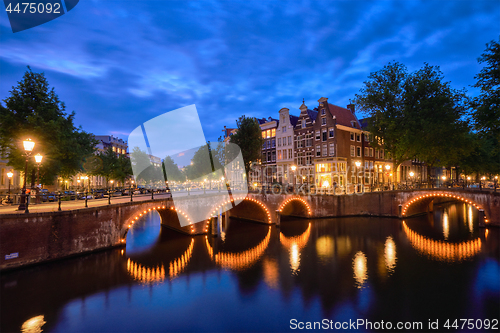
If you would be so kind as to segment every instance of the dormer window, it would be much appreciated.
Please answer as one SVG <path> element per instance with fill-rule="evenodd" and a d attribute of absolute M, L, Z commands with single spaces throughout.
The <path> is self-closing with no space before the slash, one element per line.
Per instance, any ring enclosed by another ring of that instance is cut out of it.
<path fill-rule="evenodd" d="M 351 121 L 351 124 L 353 128 L 356 128 L 356 122 L 355 121 Z"/>

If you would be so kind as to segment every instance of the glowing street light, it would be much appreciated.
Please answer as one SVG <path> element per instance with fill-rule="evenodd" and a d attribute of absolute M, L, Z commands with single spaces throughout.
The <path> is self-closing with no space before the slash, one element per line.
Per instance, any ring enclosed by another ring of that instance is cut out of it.
<path fill-rule="evenodd" d="M 18 210 L 25 210 L 25 213 L 29 213 L 28 205 L 29 205 L 28 201 L 26 197 L 26 187 L 28 167 L 28 160 L 35 145 L 35 142 L 28 138 L 28 139 L 23 141 L 23 148 L 24 146 L 26 160 L 25 161 L 25 169 L 23 187 L 21 197 L 21 201 Z"/>
<path fill-rule="evenodd" d="M 11 178 L 13 177 L 13 173 L 14 172 L 11 171 L 7 172 L 7 173 L 9 185 L 8 183 L 8 196 L 7 201 L 10 202 L 10 194 L 11 192 L 10 193 Z"/>
<path fill-rule="evenodd" d="M 40 202 L 39 193 L 39 189 L 38 187 L 40 183 L 39 182 L 39 171 L 40 165 L 42 161 L 43 157 L 42 155 L 38 153 L 38 154 L 34 156 L 35 160 L 37 164 L 37 178 L 36 195 L 36 201 L 38 205 Z"/>
<path fill-rule="evenodd" d="M 296 179 L 295 171 L 297 168 L 297 166 L 296 165 L 292 165 L 291 168 L 291 169 L 293 172 L 294 173 L 293 177 L 293 181 L 292 185 L 293 183 L 293 188 L 295 188 L 295 177 Z"/>

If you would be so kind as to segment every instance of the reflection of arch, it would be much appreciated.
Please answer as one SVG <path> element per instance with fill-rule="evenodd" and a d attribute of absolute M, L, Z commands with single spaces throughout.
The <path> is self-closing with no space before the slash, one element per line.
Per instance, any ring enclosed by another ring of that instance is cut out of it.
<path fill-rule="evenodd" d="M 138 219 L 149 212 L 154 211 L 164 210 L 167 208 L 164 206 L 156 206 L 158 207 L 149 208 L 139 213 L 134 217 L 130 218 L 132 219 L 129 223 L 125 225 L 121 232 L 122 236 L 120 241 L 121 243 L 125 243 L 127 234 L 130 229 Z M 192 232 L 194 232 L 193 224 L 191 220 L 188 215 L 179 209 L 174 208 L 176 207 L 171 207 L 170 210 L 177 212 L 177 216 L 182 215 L 187 220 Z M 160 217 L 161 219 L 161 214 Z"/>
<path fill-rule="evenodd" d="M 233 199 L 232 200 L 228 200 L 223 202 L 217 206 L 216 206 L 212 212 L 213 215 L 217 214 L 219 209 L 222 208 L 224 212 L 232 208 L 232 204 L 236 201 L 248 201 L 253 202 L 257 204 L 262 208 L 264 209 L 269 225 L 271 222 L 271 215 L 269 210 L 265 204 L 258 200 L 252 198 L 246 197 L 233 197 Z"/>
<path fill-rule="evenodd" d="M 312 212 L 310 206 L 304 199 L 298 197 L 294 197 L 286 200 L 281 204 L 278 210 L 281 213 L 285 206 L 292 201 L 299 201 L 304 204 L 307 210 L 309 216 L 310 214 L 311 216 Z"/>
<path fill-rule="evenodd" d="M 166 272 L 163 264 L 155 267 L 147 267 L 140 264 L 136 263 L 129 258 L 127 261 L 127 270 L 134 279 L 144 283 L 152 283 L 165 281 L 164 280 L 166 276 Z M 169 263 L 168 277 L 173 278 L 180 274 L 184 270 L 191 259 L 194 245 L 194 239 L 192 239 L 188 248 L 179 258 L 175 259 Z"/>
<path fill-rule="evenodd" d="M 452 262 L 464 260 L 475 255 L 481 251 L 481 241 L 479 237 L 474 240 L 466 241 L 458 243 L 448 243 L 446 242 L 433 240 L 419 234 L 409 228 L 403 220 L 403 228 L 405 233 L 413 247 L 419 251 L 429 256 L 434 259 Z"/>
<path fill-rule="evenodd" d="M 268 246 L 270 239 L 271 234 L 271 230 L 269 226 L 268 232 L 266 236 L 259 244 L 252 248 L 240 253 L 225 252 L 221 252 L 214 255 L 212 247 L 208 241 L 207 235 L 205 236 L 206 240 L 206 244 L 209 254 L 214 260 L 216 263 L 224 268 L 227 268 L 237 270 L 241 270 L 245 269 L 249 267 L 262 256 L 264 252 Z"/>
<path fill-rule="evenodd" d="M 403 205 L 403 209 L 402 214 L 403 216 L 406 215 L 406 212 L 411 205 L 416 202 L 422 199 L 430 198 L 435 197 L 448 198 L 458 200 L 473 205 L 476 209 L 480 210 L 480 206 L 473 202 L 459 195 L 456 195 L 444 193 L 433 193 L 429 194 L 421 195 L 412 199 L 408 201 Z M 484 217 L 484 220 L 487 224 L 488 220 L 486 214 Z"/>
<path fill-rule="evenodd" d="M 297 245 L 299 249 L 302 249 L 307 243 L 308 239 L 310 235 L 311 225 L 311 223 L 309 223 L 307 228 L 301 235 L 292 237 L 286 237 L 284 234 L 280 232 L 280 241 L 282 245 L 288 248 L 290 248 L 293 244 Z"/>

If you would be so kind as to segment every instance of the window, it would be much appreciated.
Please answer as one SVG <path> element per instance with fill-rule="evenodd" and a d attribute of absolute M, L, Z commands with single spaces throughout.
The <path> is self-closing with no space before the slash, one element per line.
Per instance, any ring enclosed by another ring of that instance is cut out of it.
<path fill-rule="evenodd" d="M 302 153 L 298 152 L 297 155 L 297 164 L 299 165 L 303 165 L 304 162 L 303 157 L 304 153 Z"/>
<path fill-rule="evenodd" d="M 113 146 L 112 149 L 113 152 L 116 152 L 116 147 Z"/>
<path fill-rule="evenodd" d="M 361 147 L 356 147 L 357 155 L 357 157 L 361 157 Z"/>
<path fill-rule="evenodd" d="M 333 138 L 334 136 L 334 128 L 332 127 L 330 128 L 329 129 L 329 138 Z"/>
<path fill-rule="evenodd" d="M 364 156 L 367 157 L 369 156 L 369 149 L 370 148 L 366 147 L 364 149 Z"/>
<path fill-rule="evenodd" d="M 292 140 L 291 136 L 288 136 L 288 145 L 292 145 Z"/>
<path fill-rule="evenodd" d="M 287 130 L 286 126 L 283 126 L 282 129 L 282 133 L 286 133 L 286 128 Z"/>
<path fill-rule="evenodd" d="M 266 141 L 267 145 L 267 148 L 270 149 L 271 145 L 271 141 L 269 140 Z"/>
<path fill-rule="evenodd" d="M 318 129 L 316 132 L 316 140 L 320 140 L 320 132 Z"/>
<path fill-rule="evenodd" d="M 264 140 L 262 149 L 265 149 L 266 147 L 266 140 L 265 142 Z"/>
<path fill-rule="evenodd" d="M 321 115 L 325 115 L 326 113 L 325 109 L 322 109 L 321 111 Z"/>
<path fill-rule="evenodd" d="M 322 146 L 318 145 L 316 147 L 316 155 L 317 157 L 321 156 L 321 147 Z"/>
<path fill-rule="evenodd" d="M 350 139 L 351 141 L 355 141 L 355 136 L 353 132 L 351 132 L 350 135 Z"/>
<path fill-rule="evenodd" d="M 330 143 L 329 146 L 329 156 L 334 156 L 335 154 L 334 147 L 334 143 Z"/>
<path fill-rule="evenodd" d="M 356 140 L 357 142 L 361 142 L 361 134 L 356 134 Z"/>
<path fill-rule="evenodd" d="M 293 150 L 292 149 L 288 149 L 288 158 L 291 159 L 293 158 Z"/>
<path fill-rule="evenodd" d="M 355 156 L 355 146 L 351 145 L 350 148 L 350 156 L 353 157 Z"/>
<path fill-rule="evenodd" d="M 281 160 L 282 158 L 282 151 L 280 150 L 278 150 L 278 160 Z"/>
<path fill-rule="evenodd" d="M 323 156 L 327 156 L 328 154 L 327 149 L 327 145 L 325 144 L 323 144 L 323 153 L 322 151 Z"/>
<path fill-rule="evenodd" d="M 271 160 L 271 152 L 268 152 L 267 155 L 267 162 L 270 162 Z"/>
<path fill-rule="evenodd" d="M 266 138 L 266 131 L 262 131 L 262 138 Z"/>
<path fill-rule="evenodd" d="M 365 132 L 364 137 L 365 141 L 368 142 L 369 142 L 369 138 L 370 134 L 366 133 Z"/>
<path fill-rule="evenodd" d="M 274 137 L 276 136 L 276 129 L 272 129 L 271 132 L 271 136 Z"/>
<path fill-rule="evenodd" d="M 372 157 L 373 157 L 373 148 L 370 148 L 370 151 L 369 156 Z"/>
<path fill-rule="evenodd" d="M 275 162 L 276 160 L 276 153 L 274 150 L 272 153 L 272 162 Z"/>
<path fill-rule="evenodd" d="M 281 145 L 281 138 L 278 138 L 278 147 L 282 146 Z"/>
<path fill-rule="evenodd" d="M 379 156 L 379 149 L 375 149 L 375 158 L 377 158 L 378 160 Z"/>
<path fill-rule="evenodd" d="M 322 117 L 321 120 L 322 127 L 324 125 L 326 125 L 326 117 Z"/>
<path fill-rule="evenodd" d="M 313 141 L 312 137 L 312 133 L 308 133 L 307 135 L 306 133 L 306 147 L 312 147 Z"/>
<path fill-rule="evenodd" d="M 327 140 L 327 131 L 328 130 L 324 129 L 322 131 L 322 140 L 323 142 Z"/>
<path fill-rule="evenodd" d="M 271 130 L 267 130 L 266 133 L 266 137 L 269 138 L 271 137 Z"/>
<path fill-rule="evenodd" d="M 306 160 L 306 164 L 308 165 L 312 165 L 313 164 L 312 160 L 313 156 L 312 157 L 313 153 L 311 152 L 307 152 Z"/>
<path fill-rule="evenodd" d="M 303 136 L 299 135 L 297 137 L 297 148 L 303 148 L 303 144 L 302 137 Z"/>
<path fill-rule="evenodd" d="M 306 121 L 307 120 L 303 119 L 302 124 L 302 128 L 305 128 L 306 126 Z"/>
<path fill-rule="evenodd" d="M 271 147 L 274 148 L 276 147 L 276 141 L 274 137 L 272 140 L 272 142 Z"/>

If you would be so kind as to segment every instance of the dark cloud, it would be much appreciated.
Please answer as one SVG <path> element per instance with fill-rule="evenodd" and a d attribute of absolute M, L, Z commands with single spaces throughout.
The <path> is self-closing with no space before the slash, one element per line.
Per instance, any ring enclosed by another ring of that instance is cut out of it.
<path fill-rule="evenodd" d="M 498 39 L 500 15 L 497 0 L 425 1 L 272 1 L 119 1 L 107 2 L 85 1 L 69 13 L 44 25 L 15 34 L 11 32 L 6 14 L 0 16 L 0 97 L 5 98 L 29 65 L 36 71 L 43 71 L 69 109 L 76 111 L 76 122 L 86 130 L 98 134 L 113 133 L 124 138 L 138 125 L 162 113 L 191 104 L 196 104 L 208 140 L 216 140 L 224 125 L 233 126 L 240 115 L 264 117 L 275 116 L 281 107 L 289 107 L 296 115 L 304 97 L 307 104 L 313 106 L 319 97 L 326 96 L 332 103 L 344 106 L 358 92 L 368 75 L 394 60 L 404 63 L 412 71 L 421 67 L 424 62 L 440 66 L 446 78 L 457 88 L 468 87 L 471 94 L 478 93 L 469 87 L 480 67 L 476 60 L 489 40 Z"/>

